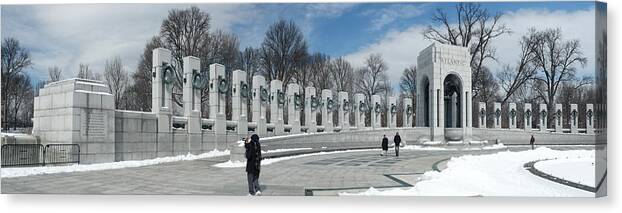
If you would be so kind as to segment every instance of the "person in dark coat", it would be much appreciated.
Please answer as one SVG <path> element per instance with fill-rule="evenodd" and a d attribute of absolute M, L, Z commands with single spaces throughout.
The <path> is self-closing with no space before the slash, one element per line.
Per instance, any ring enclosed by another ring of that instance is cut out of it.
<path fill-rule="evenodd" d="M 535 147 L 534 148 L 535 143 L 535 139 L 533 135 L 531 135 L 530 144 L 533 151 Z"/>
<path fill-rule="evenodd" d="M 395 149 L 396 157 L 399 157 L 399 149 L 401 141 L 401 138 L 398 132 L 397 132 L 395 136 L 394 135 L 394 139 Z"/>
<path fill-rule="evenodd" d="M 249 195 L 261 195 L 260 187 L 258 181 L 260 172 L 261 160 L 261 146 L 259 142 L 259 135 L 253 134 L 250 139 L 246 139 L 245 144 L 245 156 L 247 160 L 246 166 L 247 178 L 249 190 Z"/>
<path fill-rule="evenodd" d="M 388 146 L 388 139 L 385 134 L 384 136 L 383 134 L 382 144 L 381 142 L 382 153 L 381 151 L 381 156 L 387 156 Z"/>

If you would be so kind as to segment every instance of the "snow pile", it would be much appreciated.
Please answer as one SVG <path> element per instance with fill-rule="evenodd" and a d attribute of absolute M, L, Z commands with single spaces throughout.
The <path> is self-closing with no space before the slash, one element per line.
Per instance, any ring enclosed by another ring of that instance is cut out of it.
<path fill-rule="evenodd" d="M 72 172 L 94 171 L 127 168 L 146 166 L 179 161 L 188 161 L 206 158 L 229 155 L 230 154 L 229 150 L 220 151 L 216 150 L 215 150 L 197 155 L 191 154 L 167 157 L 164 157 L 152 159 L 131 161 L 125 161 L 108 163 L 92 164 L 85 164 L 62 166 L 33 167 L 17 168 L 2 168 L 0 177 L 5 178 L 18 177 L 43 174 L 48 174 Z"/>
<path fill-rule="evenodd" d="M 335 151 L 322 152 L 306 154 L 283 157 L 265 159 L 260 162 L 262 166 L 271 164 L 276 162 L 293 159 L 297 158 L 313 156 L 331 154 L 341 153 L 354 152 L 368 151 L 373 150 L 378 150 L 376 149 L 361 149 L 357 150 L 353 150 Z M 245 167 L 246 165 L 246 161 L 233 161 L 229 160 L 229 161 L 213 165 L 214 167 L 227 168 Z"/>
<path fill-rule="evenodd" d="M 588 186 L 595 187 L 595 158 L 571 158 L 567 159 L 558 159 L 552 160 L 540 161 L 534 164 L 534 167 L 544 173 L 566 180 L 576 183 Z"/>
<path fill-rule="evenodd" d="M 535 150 L 516 152 L 506 151 L 493 154 L 475 156 L 467 155 L 451 159 L 447 164 L 448 168 L 440 172 L 432 171 L 426 172 L 415 186 L 407 189 L 392 189 L 381 191 L 370 189 L 362 193 L 340 193 L 340 195 L 375 195 L 398 196 L 539 196 L 562 197 L 594 197 L 594 193 L 589 192 L 556 183 L 534 175 L 524 168 L 525 163 L 537 160 L 546 159 L 587 158 L 594 158 L 594 150 L 586 150 L 560 151 L 542 147 Z M 585 172 L 572 169 L 566 172 L 573 172 L 577 175 L 593 175 L 594 171 Z"/>

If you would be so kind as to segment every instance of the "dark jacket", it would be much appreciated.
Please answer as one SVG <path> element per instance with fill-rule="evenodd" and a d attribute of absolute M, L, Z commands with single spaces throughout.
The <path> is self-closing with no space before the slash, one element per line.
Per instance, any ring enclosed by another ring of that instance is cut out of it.
<path fill-rule="evenodd" d="M 399 146 L 401 142 L 401 137 L 399 135 L 395 135 L 394 140 L 394 142 L 395 146 Z"/>
<path fill-rule="evenodd" d="M 251 136 L 251 142 L 249 143 L 245 143 L 245 150 L 246 148 L 245 156 L 247 160 L 246 167 L 246 172 L 255 174 L 259 174 L 260 170 L 261 160 L 261 146 L 259 142 L 259 137 L 255 134 Z"/>
<path fill-rule="evenodd" d="M 382 140 L 382 145 L 381 143 L 382 150 L 388 150 L 388 140 L 385 136 Z"/>
<path fill-rule="evenodd" d="M 534 144 L 535 142 L 535 138 L 532 136 L 530 140 L 530 144 Z"/>

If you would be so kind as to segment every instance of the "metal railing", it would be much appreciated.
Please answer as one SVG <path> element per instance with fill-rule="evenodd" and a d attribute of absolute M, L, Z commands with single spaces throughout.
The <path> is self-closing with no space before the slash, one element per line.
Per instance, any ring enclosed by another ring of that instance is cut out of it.
<path fill-rule="evenodd" d="M 17 166 L 44 166 L 47 164 L 51 164 L 80 163 L 80 146 L 77 144 L 49 144 L 45 146 L 38 144 L 6 144 L 1 146 L 0 154 L 2 167 Z"/>

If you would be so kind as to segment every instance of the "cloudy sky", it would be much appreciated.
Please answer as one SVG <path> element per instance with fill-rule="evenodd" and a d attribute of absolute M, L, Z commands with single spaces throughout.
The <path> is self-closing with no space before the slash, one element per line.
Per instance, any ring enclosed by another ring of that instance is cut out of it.
<path fill-rule="evenodd" d="M 371 53 L 380 53 L 388 63 L 390 80 L 396 86 L 403 68 L 416 64 L 417 53 L 432 42 L 423 39 L 422 30 L 430 23 L 430 18 L 436 8 L 453 9 L 455 3 L 386 3 L 336 4 L 193 4 L 210 13 L 212 20 L 212 29 L 222 29 L 239 35 L 242 48 L 248 46 L 259 46 L 269 25 L 279 18 L 294 20 L 302 29 L 309 44 L 310 51 L 327 53 L 332 57 L 345 57 L 356 66 L 362 66 L 364 58 Z M 1 5 L 1 26 L 2 38 L 15 37 L 30 51 L 34 65 L 27 72 L 34 81 L 47 80 L 47 67 L 56 66 L 62 67 L 65 78 L 74 76 L 80 63 L 88 64 L 97 72 L 102 72 L 105 59 L 120 55 L 128 70 L 134 71 L 143 48 L 148 39 L 158 33 L 160 24 L 171 8 L 188 8 L 192 4 L 82 4 L 78 5 L 62 4 L 58 5 Z M 595 6 L 593 2 L 514 2 L 510 3 L 482 3 L 492 13 L 504 13 L 502 21 L 514 32 L 495 41 L 494 45 L 497 49 L 498 61 L 486 64 L 495 72 L 504 64 L 513 64 L 518 55 L 518 40 L 531 26 L 538 29 L 561 28 L 565 39 L 579 39 L 589 64 L 584 68 L 579 68 L 579 75 L 594 75 L 594 30 Z"/>

